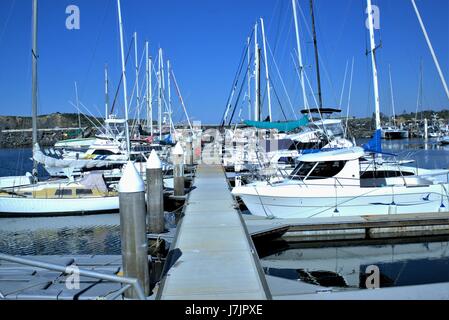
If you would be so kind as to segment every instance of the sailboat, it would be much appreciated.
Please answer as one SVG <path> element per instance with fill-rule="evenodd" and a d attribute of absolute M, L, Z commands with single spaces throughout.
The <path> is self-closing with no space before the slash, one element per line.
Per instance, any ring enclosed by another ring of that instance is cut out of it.
<path fill-rule="evenodd" d="M 393 87 L 391 75 L 391 68 L 389 65 L 389 75 L 390 85 L 391 101 L 393 113 L 392 123 L 388 124 L 390 125 L 383 126 L 381 131 L 382 133 L 382 138 L 385 139 L 403 139 L 408 138 L 409 134 L 408 130 L 407 130 L 400 128 L 396 125 L 395 108 L 393 91 Z"/>
<path fill-rule="evenodd" d="M 116 191 L 109 188 L 105 183 L 102 175 L 93 173 L 80 180 L 74 181 L 73 179 L 38 181 L 37 172 L 37 161 L 33 160 L 33 174 L 26 176 L 31 183 L 18 186 L 14 182 L 18 180 L 13 178 L 13 185 L 5 185 L 0 191 L 0 216 L 10 215 L 15 216 L 32 215 L 30 216 L 51 215 L 68 215 L 77 214 L 117 212 L 119 207 L 118 195 Z M 33 0 L 32 8 L 33 30 L 32 69 L 32 116 L 33 138 L 33 154 L 38 149 L 37 134 L 37 54 L 38 0 Z"/>
<path fill-rule="evenodd" d="M 252 214 L 266 217 L 289 218 L 302 218 L 363 215 L 370 214 L 415 213 L 445 211 L 449 204 L 449 184 L 447 180 L 443 183 L 437 183 L 422 176 L 414 175 L 409 178 L 404 178 L 402 173 L 387 185 L 382 180 L 371 174 L 365 174 L 363 165 L 366 165 L 366 149 L 359 147 L 351 147 L 332 151 L 315 153 L 303 155 L 298 158 L 299 162 L 288 178 L 277 182 L 254 183 L 236 187 L 232 190 L 232 194 L 240 197 Z M 369 14 L 372 57 L 377 130 L 376 134 L 380 138 L 380 122 L 379 101 L 377 81 L 377 69 L 374 56 L 375 52 L 374 32 L 371 17 L 371 1 L 367 0 Z"/>

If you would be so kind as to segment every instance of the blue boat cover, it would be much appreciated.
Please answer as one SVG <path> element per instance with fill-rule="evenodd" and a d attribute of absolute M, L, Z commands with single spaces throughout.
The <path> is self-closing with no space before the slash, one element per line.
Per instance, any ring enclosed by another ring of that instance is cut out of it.
<path fill-rule="evenodd" d="M 257 121 L 247 120 L 244 121 L 245 125 L 258 128 L 261 129 L 276 129 L 280 132 L 286 132 L 291 131 L 299 127 L 306 126 L 309 122 L 308 118 L 309 117 L 305 116 L 301 119 L 296 121 L 276 122 Z"/>
<path fill-rule="evenodd" d="M 367 143 L 362 145 L 363 149 L 367 152 L 376 153 L 382 153 L 381 136 L 381 129 L 377 129 L 374 134 L 372 138 Z"/>

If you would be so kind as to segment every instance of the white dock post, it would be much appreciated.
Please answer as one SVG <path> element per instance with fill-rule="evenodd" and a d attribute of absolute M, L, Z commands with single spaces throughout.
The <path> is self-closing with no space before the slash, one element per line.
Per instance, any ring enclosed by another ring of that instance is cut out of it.
<path fill-rule="evenodd" d="M 144 182 L 131 161 L 127 162 L 123 175 L 119 183 L 119 197 L 120 219 L 121 241 L 121 246 L 124 276 L 137 279 L 144 290 L 146 296 L 149 296 L 149 276 L 148 247 L 146 234 L 145 187 Z M 125 292 L 125 298 L 137 299 L 138 295 L 132 287 Z"/>
<path fill-rule="evenodd" d="M 178 142 L 172 151 L 172 159 L 174 167 L 173 169 L 174 183 L 174 196 L 184 196 L 184 164 L 183 166 L 184 160 L 184 151 L 181 146 L 179 142 Z"/>
<path fill-rule="evenodd" d="M 193 148 L 192 137 L 188 136 L 186 140 L 186 151 L 185 164 L 188 165 L 192 166 L 194 162 L 193 155 Z"/>
<path fill-rule="evenodd" d="M 202 150 L 201 149 L 201 139 L 202 141 L 201 134 L 199 133 L 195 133 L 193 137 L 193 141 L 192 145 L 193 149 L 193 160 L 194 164 L 198 164 L 200 163 Z"/>
<path fill-rule="evenodd" d="M 147 195 L 147 226 L 150 233 L 163 233 L 165 230 L 163 188 L 163 178 L 161 162 L 155 150 L 152 150 L 147 162 L 146 173 Z"/>

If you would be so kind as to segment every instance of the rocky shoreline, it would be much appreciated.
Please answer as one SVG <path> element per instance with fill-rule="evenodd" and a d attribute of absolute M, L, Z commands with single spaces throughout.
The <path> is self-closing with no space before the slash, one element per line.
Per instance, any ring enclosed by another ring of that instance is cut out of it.
<path fill-rule="evenodd" d="M 63 113 L 54 113 L 47 115 L 38 116 L 38 128 L 43 129 L 56 129 L 49 131 L 38 131 L 38 138 L 40 145 L 44 147 L 53 146 L 57 141 L 78 136 L 80 133 L 78 129 L 68 130 L 69 131 L 57 130 L 59 128 L 79 128 L 78 118 L 78 114 Z M 0 116 L 0 148 L 30 148 L 32 143 L 31 122 L 31 117 L 15 116 Z M 374 122 L 373 118 L 352 118 L 348 120 L 348 136 L 358 139 L 370 138 L 374 131 Z M 83 128 L 82 137 L 90 137 L 95 131 L 91 123 L 102 123 L 104 119 L 81 115 L 81 127 Z M 406 123 L 412 121 L 411 119 L 415 118 L 415 114 L 401 115 L 396 118 L 399 123 Z M 449 110 L 444 110 L 436 113 L 441 120 L 447 121 L 449 114 Z M 425 117 L 429 119 L 435 114 L 433 111 L 424 111 L 422 114 L 418 113 L 418 118 Z M 383 122 L 388 121 L 388 118 L 384 117 Z M 25 131 L 19 131 L 24 129 L 29 129 Z"/>

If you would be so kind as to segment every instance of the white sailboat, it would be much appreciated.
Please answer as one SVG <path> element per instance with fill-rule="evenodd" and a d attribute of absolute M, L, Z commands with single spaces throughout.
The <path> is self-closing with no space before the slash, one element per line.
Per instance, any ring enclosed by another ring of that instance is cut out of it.
<path fill-rule="evenodd" d="M 37 179 L 37 161 L 33 159 L 33 166 L 34 168 L 32 177 L 26 176 L 32 184 L 17 186 L 15 182 L 19 179 L 12 179 L 13 185 L 6 186 L 0 190 L 0 216 L 11 215 L 15 216 L 30 215 L 34 216 L 45 215 L 57 215 L 116 212 L 119 208 L 118 195 L 116 191 L 108 188 L 105 183 L 101 174 L 91 173 L 81 180 L 73 181 L 73 179 L 60 180 L 50 180 L 39 182 Z M 33 152 L 35 157 L 38 150 L 37 137 L 37 55 L 38 0 L 33 0 L 33 39 L 32 62 L 32 113 L 33 135 Z M 119 13 L 120 11 L 120 4 L 118 0 Z"/>

